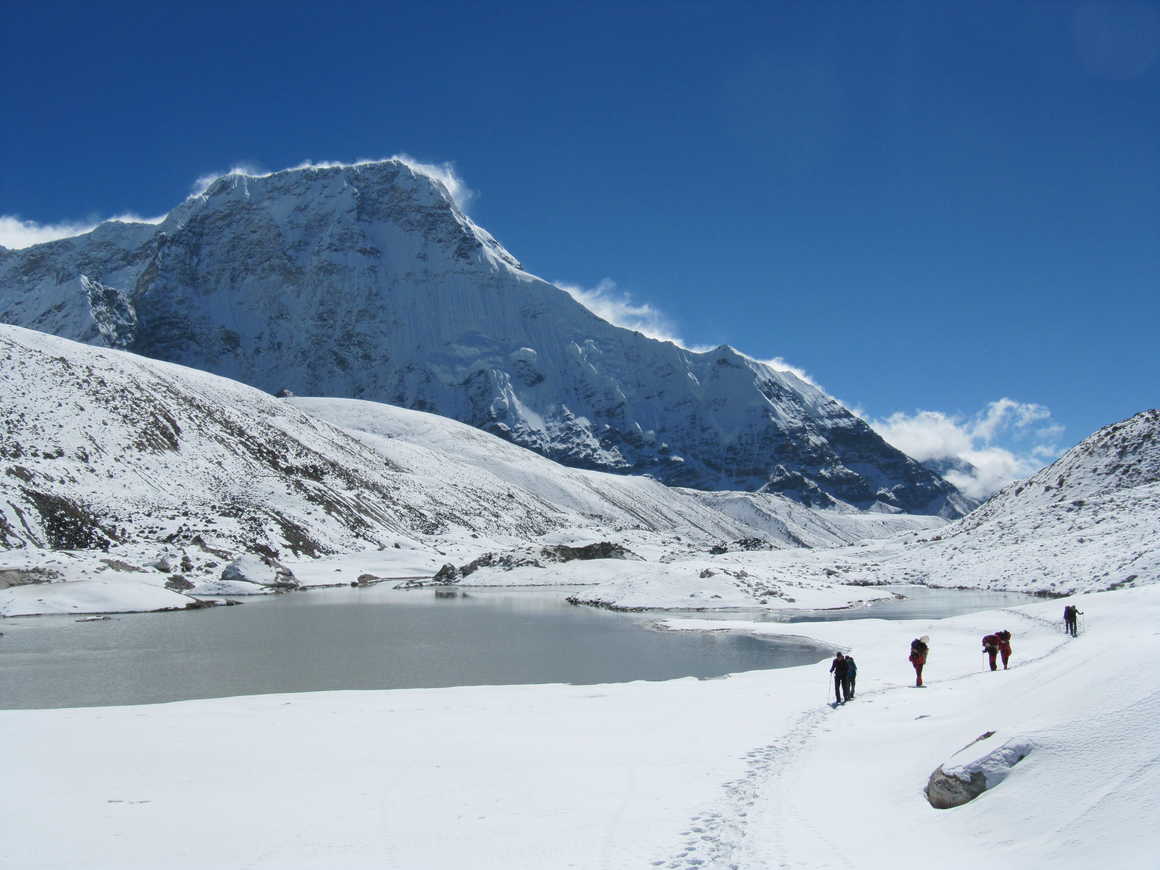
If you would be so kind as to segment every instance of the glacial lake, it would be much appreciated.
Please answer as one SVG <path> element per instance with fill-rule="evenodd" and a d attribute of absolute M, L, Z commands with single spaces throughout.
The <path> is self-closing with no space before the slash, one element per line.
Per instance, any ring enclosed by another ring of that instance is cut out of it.
<path fill-rule="evenodd" d="M 588 684 L 688 677 L 711 678 L 742 671 L 810 664 L 829 656 L 829 649 L 793 639 L 765 639 L 734 632 L 669 632 L 650 630 L 649 625 L 664 613 L 627 614 L 567 605 L 560 590 L 468 590 L 438 597 L 433 590 L 398 591 L 382 586 L 365 589 L 336 588 L 249 599 L 239 606 L 177 612 L 118 615 L 99 621 L 79 621 L 73 616 L 18 617 L 0 620 L 0 708 L 38 708 L 134 704 L 251 694 L 338 690 L 550 683 Z M 1025 602 L 1030 597 L 1003 594 L 938 592 L 920 616 L 941 616 Z M 902 601 L 855 610 L 822 612 L 822 618 L 848 618 L 854 615 L 911 618 Z M 706 618 L 746 618 L 735 611 Z"/>

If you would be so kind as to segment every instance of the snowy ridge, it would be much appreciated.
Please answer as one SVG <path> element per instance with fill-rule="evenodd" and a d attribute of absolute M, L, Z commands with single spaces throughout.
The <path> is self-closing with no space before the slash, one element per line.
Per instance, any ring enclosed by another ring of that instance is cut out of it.
<path fill-rule="evenodd" d="M 525 272 L 492 236 L 464 215 L 443 183 L 400 159 L 346 165 L 311 166 L 263 175 L 227 174 L 181 204 L 158 225 L 107 222 L 83 236 L 0 253 L 0 321 L 207 370 L 272 392 L 286 388 L 297 394 L 370 399 L 433 412 L 476 426 L 570 466 L 650 475 L 663 482 L 705 489 L 765 490 L 820 508 L 839 504 L 957 517 L 973 505 L 946 482 L 893 448 L 838 402 L 789 372 L 775 370 L 725 346 L 700 354 L 614 326 L 596 317 L 564 291 Z"/>
<path fill-rule="evenodd" d="M 856 514 L 843 521 L 850 545 L 822 545 L 812 549 L 730 552 L 704 562 L 703 570 L 744 574 L 739 583 L 753 583 L 754 596 L 772 606 L 824 607 L 832 604 L 808 604 L 844 589 L 904 583 L 944 587 L 1072 594 L 1160 583 L 1160 412 L 1150 410 L 1098 431 L 1027 481 L 1012 484 L 975 512 L 946 526 L 891 535 L 890 529 L 873 530 L 875 513 Z M 585 594 L 589 600 L 617 607 L 677 607 L 710 598 L 721 591 L 700 588 L 687 579 L 611 577 Z M 760 527 L 759 510 L 751 501 L 755 494 L 723 493 L 701 495 L 727 513 Z M 820 523 L 833 518 L 834 512 L 821 512 Z M 857 523 L 865 530 L 859 542 Z"/>
<path fill-rule="evenodd" d="M 67 606 L 73 609 L 150 609 L 188 604 L 186 593 L 216 595 L 263 591 L 226 573 L 228 563 L 248 553 L 283 562 L 364 551 L 385 553 L 372 565 L 378 576 L 430 577 L 445 562 L 464 563 L 488 553 L 518 554 L 535 563 L 544 544 L 616 541 L 647 554 L 654 563 L 637 573 L 670 572 L 658 562 L 663 555 L 701 554 L 718 542 L 760 538 L 763 547 L 829 546 L 882 531 L 858 511 L 814 511 L 779 495 L 747 494 L 764 506 L 760 522 L 719 509 L 700 492 L 673 490 L 654 480 L 564 467 L 492 435 L 439 416 L 359 400 L 294 398 L 283 400 L 221 377 L 111 349 L 96 348 L 16 327 L 0 328 L 0 614 L 52 609 L 37 581 L 64 579 L 97 585 L 71 586 Z M 893 531 L 942 525 L 936 517 L 885 516 Z M 558 572 L 535 568 L 521 581 L 533 585 L 562 582 Z M 168 592 L 133 591 L 118 599 L 116 583 L 124 581 L 158 587 L 168 583 Z M 516 582 L 516 573 L 481 571 L 472 582 Z M 735 588 L 729 575 L 721 575 L 728 593 L 749 604 L 762 594 Z M 296 567 L 302 583 L 333 583 L 303 562 Z M 7 589 L 4 571 L 17 572 L 25 589 Z M 680 572 L 702 585 L 697 561 Z M 278 573 L 270 568 L 264 586 L 278 586 Z"/>

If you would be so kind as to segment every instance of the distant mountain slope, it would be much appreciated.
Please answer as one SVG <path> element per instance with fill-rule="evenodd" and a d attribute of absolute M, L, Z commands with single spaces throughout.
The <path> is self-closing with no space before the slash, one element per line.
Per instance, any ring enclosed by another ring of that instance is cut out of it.
<path fill-rule="evenodd" d="M 851 507 L 813 510 L 781 495 L 770 493 L 707 492 L 667 487 L 646 477 L 627 476 L 566 467 L 477 429 L 431 414 L 362 400 L 294 397 L 283 400 L 319 419 L 327 421 L 361 438 L 395 465 L 452 486 L 484 478 L 497 488 L 511 487 L 561 511 L 570 512 L 577 527 L 615 527 L 667 531 L 689 536 L 694 541 L 718 542 L 753 536 L 776 546 L 834 546 L 916 528 L 928 529 L 942 524 L 933 517 L 857 511 Z"/>
<path fill-rule="evenodd" d="M 513 256 L 459 210 L 442 184 L 398 159 L 350 166 L 290 170 L 263 176 L 228 175 L 180 205 L 159 226 L 109 222 L 84 235 L 16 251 L 0 250 L 0 321 L 200 368 L 272 391 L 371 399 L 436 413 L 471 424 L 571 466 L 648 474 L 662 481 L 703 489 L 765 490 L 819 507 L 836 503 L 956 517 L 971 506 L 950 484 L 894 449 L 834 399 L 790 373 L 774 369 L 725 347 L 699 354 L 602 321 L 561 290 L 523 271 Z"/>
<path fill-rule="evenodd" d="M 1057 460 L 1028 479 L 1010 484 L 998 493 L 967 519 L 951 527 L 957 533 L 979 527 L 991 519 L 1064 504 L 1093 497 L 1100 497 L 1146 485 L 1160 483 L 1160 409 L 1141 412 L 1128 419 L 1102 428 L 1068 451 Z"/>
<path fill-rule="evenodd" d="M 898 552 L 872 571 L 874 577 L 887 576 L 941 585 L 1043 590 L 1065 593 L 1160 582 L 1160 410 L 1147 410 L 1121 422 L 1104 427 L 1027 480 L 1010 484 L 973 513 L 935 532 L 914 533 L 895 540 L 887 548 Z"/>

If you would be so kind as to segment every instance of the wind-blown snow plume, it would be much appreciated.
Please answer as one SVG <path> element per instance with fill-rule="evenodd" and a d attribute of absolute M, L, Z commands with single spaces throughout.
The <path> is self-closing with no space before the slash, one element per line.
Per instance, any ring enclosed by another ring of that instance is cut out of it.
<path fill-rule="evenodd" d="M 920 462 L 956 459 L 962 467 L 949 469 L 943 476 L 970 497 L 986 498 L 1008 483 L 1029 476 L 1060 453 L 1055 441 L 1063 430 L 1063 426 L 1051 422 L 1051 411 L 1043 405 L 1019 402 L 1005 397 L 991 403 L 982 411 L 971 417 L 952 415 L 939 411 L 921 410 L 911 414 L 897 411 L 884 420 L 869 420 L 872 427 L 887 441 Z M 993 443 L 1000 438 L 1016 442 L 1014 449 Z"/>
<path fill-rule="evenodd" d="M 593 313 L 614 325 L 637 331 L 651 338 L 663 341 L 668 341 L 691 350 L 707 350 L 712 348 L 690 348 L 676 334 L 675 326 L 669 317 L 649 303 L 635 303 L 630 293 L 620 289 L 614 280 L 606 277 L 600 280 L 595 287 L 589 288 L 557 281 L 555 285 L 566 292 Z"/>
<path fill-rule="evenodd" d="M 191 188 L 190 196 L 202 196 L 212 184 L 220 178 L 232 175 L 238 175 L 256 177 L 269 174 L 251 164 L 245 163 L 239 163 L 224 171 L 212 171 L 204 173 L 195 180 Z"/>
<path fill-rule="evenodd" d="M 399 153 L 387 158 L 361 158 L 349 163 L 338 161 L 320 161 L 305 160 L 296 165 L 280 171 L 294 171 L 308 169 L 329 169 L 365 165 L 391 160 L 396 160 L 403 163 L 415 172 L 435 180 L 444 186 L 457 207 L 464 212 L 476 195 L 475 191 L 468 187 L 450 162 L 434 164 L 420 161 L 408 155 Z M 198 177 L 193 186 L 191 195 L 200 196 L 219 178 L 234 175 L 258 178 L 275 174 L 242 162 L 223 172 L 209 172 Z"/>
<path fill-rule="evenodd" d="M 578 302 L 603 319 L 615 325 L 634 330 L 651 338 L 672 343 L 692 352 L 703 353 L 715 350 L 715 345 L 700 345 L 688 342 L 679 336 L 674 321 L 662 311 L 648 302 L 636 302 L 631 293 L 621 290 L 613 279 L 605 277 L 592 288 L 585 288 L 578 285 L 557 281 L 555 285 L 568 293 Z M 810 385 L 822 389 L 820 385 L 803 369 L 789 363 L 780 356 L 764 359 L 737 350 L 739 354 L 781 372 L 788 372 Z"/>
<path fill-rule="evenodd" d="M 757 361 L 762 363 L 777 371 L 790 373 L 799 379 L 825 392 L 824 388 L 807 372 L 803 369 L 788 362 L 779 356 L 768 359 L 759 359 Z"/>
<path fill-rule="evenodd" d="M 54 223 L 43 223 L 22 218 L 17 215 L 0 215 L 0 246 L 11 249 L 22 249 L 35 245 L 86 234 L 105 221 L 158 224 L 167 216 L 143 217 L 130 212 L 112 217 L 81 220 L 64 220 Z M 423 162 L 404 154 L 397 154 L 389 158 L 356 160 L 352 163 L 303 161 L 289 170 L 335 168 L 381 162 L 382 159 L 398 160 L 416 172 L 438 181 L 448 192 L 456 206 L 464 213 L 476 195 L 475 191 L 468 187 L 450 162 L 436 163 Z M 249 177 L 266 177 L 273 174 L 249 163 L 239 163 L 224 171 L 213 171 L 201 174 L 191 186 L 190 197 L 202 196 L 214 182 L 223 177 L 234 175 Z"/>

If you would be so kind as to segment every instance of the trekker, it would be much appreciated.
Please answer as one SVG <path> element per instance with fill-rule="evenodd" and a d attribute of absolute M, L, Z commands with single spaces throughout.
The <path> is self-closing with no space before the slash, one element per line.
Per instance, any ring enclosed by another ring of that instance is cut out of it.
<path fill-rule="evenodd" d="M 1073 638 L 1077 636 L 1077 617 L 1082 613 L 1075 605 L 1066 605 L 1064 611 L 1065 633 L 1069 633 Z"/>
<path fill-rule="evenodd" d="M 848 698 L 848 687 L 847 678 L 848 672 L 847 661 L 842 652 L 837 652 L 830 668 L 830 672 L 834 674 L 834 686 L 836 699 L 835 704 L 844 703 Z"/>
<path fill-rule="evenodd" d="M 983 637 L 982 641 L 983 647 L 983 652 L 988 656 L 990 669 L 992 672 L 997 670 L 996 658 L 999 651 L 999 640 L 995 634 L 990 634 Z"/>
<path fill-rule="evenodd" d="M 916 674 L 916 687 L 923 687 L 922 672 L 927 659 L 929 649 L 927 636 L 912 640 L 909 659 L 913 666 Z"/>
<path fill-rule="evenodd" d="M 1012 654 L 1011 639 L 1012 635 L 1009 631 L 1005 629 L 995 633 L 998 643 L 998 647 L 1004 670 L 1008 669 L 1008 663 Z"/>
<path fill-rule="evenodd" d="M 857 666 L 854 659 L 851 655 L 847 654 L 845 658 L 847 667 L 847 676 L 845 692 L 847 700 L 853 699 L 855 692 L 855 687 L 857 672 Z"/>

